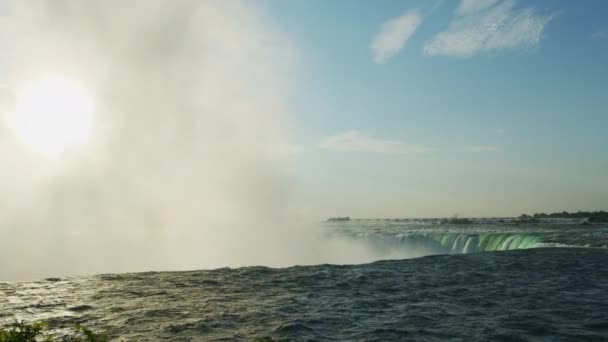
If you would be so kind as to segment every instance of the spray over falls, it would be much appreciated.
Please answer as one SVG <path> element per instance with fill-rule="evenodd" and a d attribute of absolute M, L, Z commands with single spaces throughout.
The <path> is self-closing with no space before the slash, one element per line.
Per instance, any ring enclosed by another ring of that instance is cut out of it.
<path fill-rule="evenodd" d="M 18 279 L 68 274 L 167 269 L 184 269 L 257 264 L 286 265 L 299 261 L 307 248 L 299 246 L 296 229 L 290 229 L 290 183 L 287 172 L 289 137 L 289 117 L 284 101 L 289 88 L 285 73 L 293 69 L 291 43 L 269 24 L 259 10 L 242 2 L 206 1 L 109 1 L 94 3 L 75 1 L 11 2 L 0 28 L 12 35 L 3 50 L 1 99 L 8 99 L 0 104 L 0 152 L 3 162 L 0 184 L 0 241 L 13 241 L 0 249 L 0 279 Z M 26 85 L 48 78 L 49 70 L 84 84 L 95 101 L 95 123 L 86 148 L 45 159 L 21 143 L 3 122 L 13 109 L 13 100 Z"/>

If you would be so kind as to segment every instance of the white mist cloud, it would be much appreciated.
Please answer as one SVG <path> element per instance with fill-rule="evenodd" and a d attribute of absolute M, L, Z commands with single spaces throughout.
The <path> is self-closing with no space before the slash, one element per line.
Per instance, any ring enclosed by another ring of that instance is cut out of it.
<path fill-rule="evenodd" d="M 404 13 L 402 16 L 385 21 L 382 25 L 380 32 L 375 36 L 370 44 L 370 48 L 374 55 L 374 62 L 381 64 L 393 57 L 403 48 L 411 36 L 422 22 L 423 18 L 422 14 L 417 10 L 411 10 Z"/>
<path fill-rule="evenodd" d="M 319 146 L 322 148 L 331 150 L 353 152 L 369 152 L 390 154 L 423 153 L 432 152 L 437 149 L 418 145 L 413 145 L 401 140 L 384 140 L 375 138 L 365 133 L 356 130 L 353 130 L 331 136 L 323 140 Z"/>
<path fill-rule="evenodd" d="M 0 153 L 3 163 L 0 172 L 0 279 L 19 279 L 64 274 L 198 268 L 260 264 L 276 266 L 330 261 L 319 259 L 318 243 L 308 230 L 304 237 L 297 234 L 291 214 L 291 181 L 287 175 L 284 157 L 298 150 L 289 144 L 288 117 L 283 98 L 289 88 L 287 72 L 293 70 L 294 49 L 289 39 L 269 23 L 257 9 L 239 1 L 111 1 L 95 2 L 75 1 L 13 1 L 0 29 L 10 39 L 0 47 L 8 62 L 0 66 L 1 81 L 9 94 L 49 73 L 65 75 L 84 83 L 96 96 L 98 125 L 95 142 L 86 154 L 65 160 L 43 161 L 17 142 L 3 124 L 5 113 L 0 112 Z"/>
<path fill-rule="evenodd" d="M 553 14 L 539 15 L 531 8 L 515 9 L 515 1 L 507 0 L 496 4 L 496 1 L 463 1 L 458 9 L 455 17 L 449 25 L 447 30 L 437 34 L 425 45 L 424 50 L 427 55 L 436 56 L 470 57 L 480 53 L 535 46 L 540 42 L 545 27 L 554 18 Z"/>

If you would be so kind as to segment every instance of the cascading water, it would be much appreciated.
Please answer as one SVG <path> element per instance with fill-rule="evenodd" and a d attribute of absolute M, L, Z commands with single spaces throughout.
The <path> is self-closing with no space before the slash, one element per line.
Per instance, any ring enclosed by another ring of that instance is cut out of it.
<path fill-rule="evenodd" d="M 536 247 L 539 240 L 538 236 L 525 234 L 484 234 L 476 235 L 448 233 L 446 234 L 431 234 L 430 238 L 436 241 L 439 241 L 441 245 L 453 253 L 464 253 L 488 251 L 506 250 L 523 249 Z"/>
<path fill-rule="evenodd" d="M 481 234 L 450 232 L 412 232 L 395 234 L 372 232 L 360 232 L 349 236 L 350 238 L 370 246 L 376 253 L 399 256 L 404 253 L 411 257 L 435 254 L 457 254 L 492 251 L 498 251 L 533 248 L 538 247 L 541 240 L 539 236 L 531 234 L 505 233 L 485 233 Z"/>
<path fill-rule="evenodd" d="M 608 248 L 608 225 L 585 225 L 578 223 L 556 221 L 527 224 L 515 221 L 506 222 L 501 219 L 471 219 L 469 224 L 446 224 L 434 219 L 408 219 L 400 220 L 378 219 L 371 220 L 355 219 L 342 222 L 328 222 L 324 224 L 330 237 L 356 244 L 367 252 L 365 256 L 366 260 L 411 258 L 439 254 L 462 254 L 480 252 L 503 251 L 547 247 L 575 247 Z"/>

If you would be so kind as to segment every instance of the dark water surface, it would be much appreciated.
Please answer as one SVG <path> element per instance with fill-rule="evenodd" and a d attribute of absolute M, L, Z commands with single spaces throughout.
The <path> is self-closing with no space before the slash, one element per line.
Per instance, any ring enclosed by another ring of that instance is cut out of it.
<path fill-rule="evenodd" d="M 114 338 L 123 338 L 134 341 L 177 341 L 248 340 L 263 336 L 296 340 L 362 340 L 377 341 L 400 340 L 435 341 L 608 341 L 608 253 L 605 249 L 585 248 L 537 248 L 523 250 L 430 256 L 416 259 L 387 261 L 351 266 L 324 265 L 275 269 L 256 267 L 203 271 L 124 274 L 58 279 L 21 283 L 0 283 L 0 325 L 23 319 L 27 321 L 50 319 L 51 327 L 59 332 L 77 322 L 83 323 Z"/>

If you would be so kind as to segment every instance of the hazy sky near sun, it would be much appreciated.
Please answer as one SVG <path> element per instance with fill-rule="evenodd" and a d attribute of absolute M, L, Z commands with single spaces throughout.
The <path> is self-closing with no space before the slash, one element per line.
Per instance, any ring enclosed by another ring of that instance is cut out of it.
<path fill-rule="evenodd" d="M 459 215 L 468 216 L 516 215 L 522 212 L 607 209 L 608 205 L 608 100 L 606 93 L 608 72 L 608 4 L 601 0 L 580 2 L 568 1 L 467 0 L 459 1 L 323 1 L 254 0 L 245 2 L 248 11 L 255 11 L 272 29 L 273 39 L 264 36 L 270 29 L 250 39 L 237 31 L 251 29 L 233 22 L 242 12 L 227 10 L 222 15 L 208 14 L 217 23 L 201 30 L 206 40 L 224 45 L 226 73 L 218 67 L 212 77 L 232 80 L 244 70 L 260 70 L 264 77 L 242 83 L 243 92 L 228 94 L 220 81 L 204 91 L 229 98 L 230 105 L 247 104 L 262 89 L 272 89 L 272 101 L 281 102 L 279 119 L 289 123 L 269 124 L 255 118 L 255 111 L 236 120 L 250 140 L 280 132 L 287 138 L 275 144 L 277 154 L 288 156 L 287 169 L 289 205 L 307 217 L 321 218 L 337 215 L 360 217 L 406 217 Z M 247 44 L 264 46 L 259 61 L 277 59 L 257 69 L 254 60 L 242 62 L 249 48 Z M 17 39 L 5 30 L 0 33 L 0 46 L 16 45 Z M 0 24 L 10 12 L 10 1 L 0 0 Z M 77 53 L 95 51 L 112 42 L 92 43 Z M 151 61 L 154 51 L 136 55 L 143 61 Z M 140 77 L 126 63 L 125 76 Z M 6 83 L 0 78 L 0 96 L 6 97 Z M 189 66 L 181 61 L 168 60 L 167 65 Z M 272 126 L 273 133 L 260 133 L 260 127 Z M 0 51 L 0 68 L 6 58 L 6 49 Z M 210 76 L 201 76 L 201 83 L 212 84 Z M 274 46 L 273 37 L 280 37 L 280 47 Z M 218 56 L 211 47 L 206 55 Z M 174 49 L 168 43 L 162 49 Z M 274 49 L 282 49 L 278 58 Z M 142 128 L 151 123 L 141 121 Z M 272 185 L 282 189 L 284 183 Z M 223 29 L 226 22 L 233 26 Z"/>
<path fill-rule="evenodd" d="M 450 1 L 284 1 L 258 0 L 259 4 L 289 37 L 297 48 L 300 69 L 290 103 L 299 153 L 294 171 L 314 208 L 328 215 L 377 216 L 509 215 L 535 211 L 608 209 L 608 20 L 608 4 L 604 1 L 518 1 L 478 0 Z"/>

